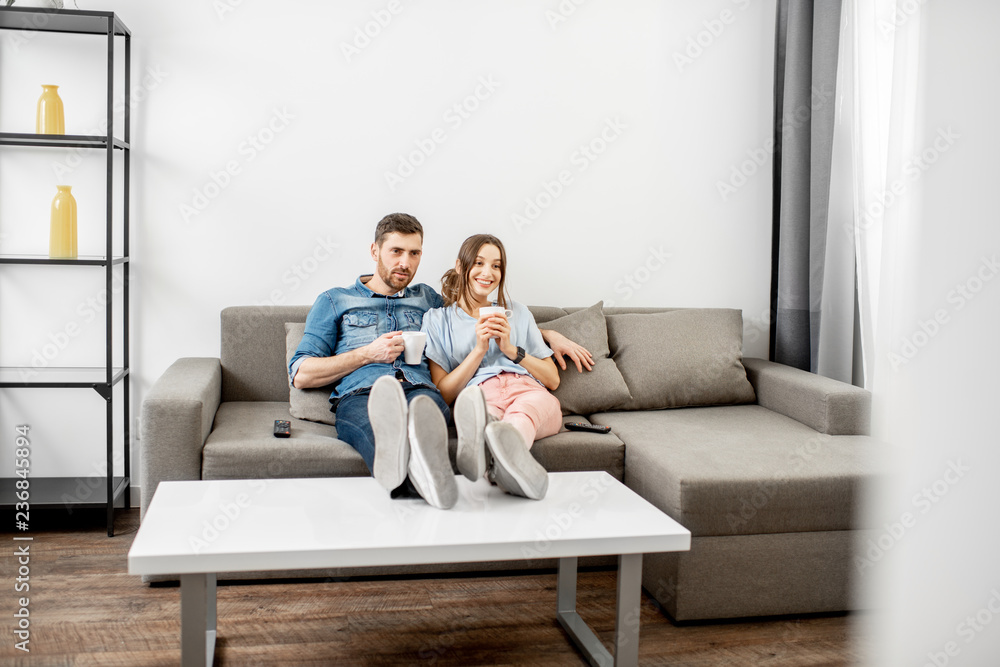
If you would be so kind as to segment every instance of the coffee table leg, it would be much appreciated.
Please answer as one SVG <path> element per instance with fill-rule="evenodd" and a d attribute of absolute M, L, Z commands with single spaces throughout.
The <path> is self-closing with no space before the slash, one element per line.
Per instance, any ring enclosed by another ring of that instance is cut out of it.
<path fill-rule="evenodd" d="M 625 554 L 619 556 L 619 564 L 617 582 L 615 665 L 638 665 L 638 646 L 640 619 L 642 564 L 642 554 Z"/>
<path fill-rule="evenodd" d="M 559 559 L 557 579 L 557 619 L 592 667 L 619 667 L 634 666 L 638 664 L 638 643 L 641 590 L 641 554 L 620 555 L 617 585 L 615 651 L 614 658 L 576 611 L 577 557 Z"/>
<path fill-rule="evenodd" d="M 185 574 L 181 576 L 181 664 L 185 666 L 208 667 L 213 664 L 217 631 L 216 600 L 216 574 Z"/>
<path fill-rule="evenodd" d="M 557 578 L 557 617 L 560 624 L 569 635 L 573 642 L 593 667 L 609 667 L 614 664 L 612 656 L 581 617 L 576 610 L 577 557 L 559 558 Z"/>

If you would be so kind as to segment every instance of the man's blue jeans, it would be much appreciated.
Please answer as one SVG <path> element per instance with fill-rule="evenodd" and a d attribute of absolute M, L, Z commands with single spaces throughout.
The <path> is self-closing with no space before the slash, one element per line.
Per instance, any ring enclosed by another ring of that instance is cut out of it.
<path fill-rule="evenodd" d="M 368 402 L 370 389 L 364 389 L 343 397 L 339 400 L 336 411 L 336 426 L 338 438 L 350 445 L 361 454 L 369 470 L 373 475 L 374 467 L 375 445 L 374 436 L 368 414 Z M 450 411 L 442 396 L 435 388 L 403 382 L 401 385 L 409 403 L 414 397 L 422 394 L 430 396 L 440 408 L 447 424 L 451 422 Z"/>

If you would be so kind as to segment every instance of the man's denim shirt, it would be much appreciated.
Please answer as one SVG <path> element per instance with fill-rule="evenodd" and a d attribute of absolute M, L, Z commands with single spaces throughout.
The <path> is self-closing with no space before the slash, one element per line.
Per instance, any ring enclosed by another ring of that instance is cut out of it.
<path fill-rule="evenodd" d="M 289 364 L 289 377 L 292 381 L 305 357 L 328 357 L 365 346 L 384 334 L 394 331 L 420 331 L 425 311 L 444 305 L 441 296 L 432 288 L 425 284 L 410 285 L 399 294 L 387 296 L 372 291 L 361 281 L 371 276 L 360 276 L 352 287 L 331 289 L 319 295 L 308 313 L 303 338 Z M 433 386 L 426 358 L 418 365 L 404 364 L 404 355 L 400 354 L 392 364 L 378 363 L 365 365 L 342 378 L 335 384 L 331 399 L 332 403 L 353 392 L 371 387 L 377 378 L 383 375 L 395 375 L 398 369 L 411 384 Z"/>

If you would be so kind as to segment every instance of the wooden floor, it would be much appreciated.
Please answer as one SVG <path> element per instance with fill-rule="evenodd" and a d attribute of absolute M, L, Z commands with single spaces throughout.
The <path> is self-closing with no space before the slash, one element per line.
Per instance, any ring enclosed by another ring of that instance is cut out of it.
<path fill-rule="evenodd" d="M 218 626 L 217 665 L 277 664 L 290 665 L 581 665 L 585 663 L 554 618 L 556 596 L 554 572 L 493 576 L 461 576 L 442 578 L 324 580 L 220 585 L 218 591 Z M 179 663 L 179 588 L 152 587 L 127 574 L 126 556 L 138 526 L 138 510 L 117 513 L 115 537 L 107 538 L 100 514 L 74 515 L 70 526 L 64 513 L 43 523 L 39 513 L 31 512 L 30 593 L 13 593 L 13 583 L 3 583 L 1 664 L 40 666 L 51 665 L 175 665 Z M 850 633 L 856 617 L 842 615 L 771 619 L 676 626 L 643 594 L 640 633 L 640 663 L 646 665 L 749 666 L 847 665 L 860 661 L 861 654 Z M 604 642 L 613 641 L 615 573 L 608 570 L 580 571 L 577 609 Z M 14 649 L 11 620 L 18 595 L 30 597 L 30 654 Z M 3 582 L 13 582 L 17 576 L 13 533 L 4 532 Z M 3 516 L 4 526 L 14 526 L 13 517 Z"/>

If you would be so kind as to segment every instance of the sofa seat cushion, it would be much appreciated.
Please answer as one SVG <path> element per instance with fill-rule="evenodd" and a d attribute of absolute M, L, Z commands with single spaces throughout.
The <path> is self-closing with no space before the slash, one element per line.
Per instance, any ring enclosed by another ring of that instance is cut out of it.
<path fill-rule="evenodd" d="M 537 461 L 549 472 L 566 472 L 603 470 L 621 482 L 624 476 L 625 445 L 614 433 L 600 434 L 566 430 L 564 426 L 558 433 L 535 441 L 531 448 L 531 452 Z M 572 422 L 589 423 L 587 419 L 579 415 L 567 415 L 562 417 L 563 423 Z"/>
<path fill-rule="evenodd" d="M 689 529 L 695 536 L 706 536 L 847 530 L 861 527 L 860 510 L 867 485 L 883 471 L 884 446 L 868 436 L 832 436 L 820 433 L 792 419 L 756 405 L 740 405 L 591 415 L 592 422 L 610 426 L 626 445 L 625 484 Z"/>
<path fill-rule="evenodd" d="M 535 441 L 530 450 L 535 459 L 549 472 L 603 471 L 623 482 L 625 455 L 625 445 L 614 433 L 600 434 L 570 431 L 563 427 L 558 433 Z M 449 454 L 455 473 L 459 475 L 456 463 L 457 445 L 457 436 L 454 426 L 449 426 Z M 563 423 L 572 422 L 590 423 L 586 417 L 579 415 L 563 415 L 562 419 Z"/>
<path fill-rule="evenodd" d="M 220 405 L 212 430 L 206 441 L 203 452 L 202 479 L 234 479 L 345 476 L 368 476 L 369 472 L 361 456 L 349 445 L 337 439 L 335 426 L 294 419 L 290 415 L 288 402 L 254 402 L 225 402 Z M 285 439 L 273 437 L 273 424 L 276 419 L 291 420 L 292 437 Z"/>

